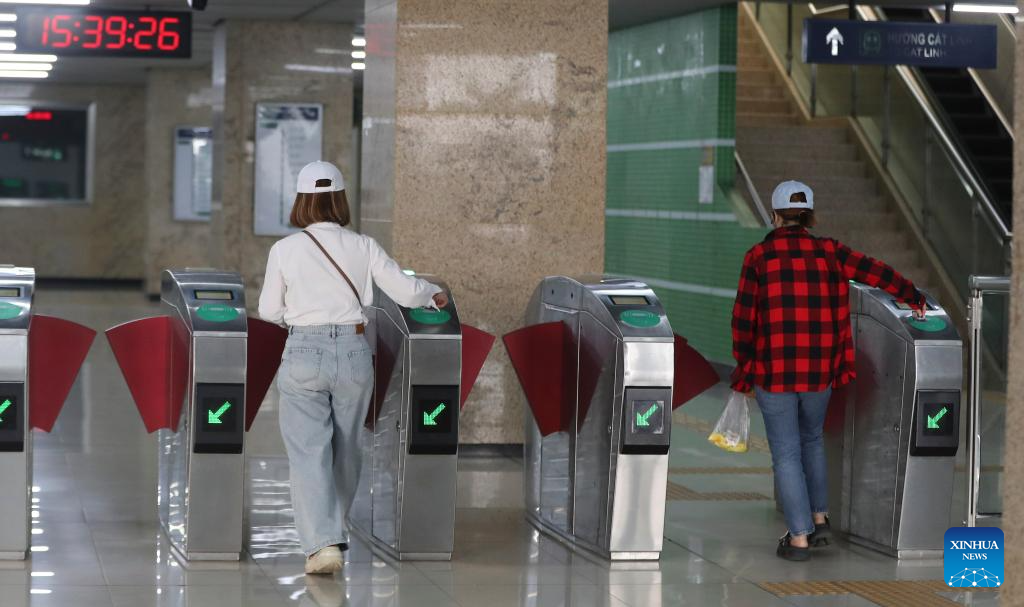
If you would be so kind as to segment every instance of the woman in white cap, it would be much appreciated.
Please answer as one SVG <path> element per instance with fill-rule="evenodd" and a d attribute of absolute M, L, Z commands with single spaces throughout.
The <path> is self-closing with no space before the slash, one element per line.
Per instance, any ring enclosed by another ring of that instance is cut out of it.
<path fill-rule="evenodd" d="M 733 390 L 755 394 L 764 421 L 773 463 L 776 484 L 788 530 L 778 544 L 777 555 L 788 560 L 808 560 L 811 545 L 827 545 L 831 536 L 828 512 L 827 470 L 822 436 L 825 414 L 832 390 L 855 378 L 854 356 L 849 307 L 849 280 L 882 288 L 912 308 L 914 317 L 924 317 L 925 300 L 912 283 L 889 266 L 854 250 L 833 239 L 813 237 L 807 230 L 815 225 L 813 190 L 803 183 L 789 180 L 778 185 L 772 196 L 774 230 L 745 255 L 732 320 L 734 354 L 737 364 L 732 380 Z"/>
<path fill-rule="evenodd" d="M 439 287 L 405 274 L 374 239 L 349 230 L 350 214 L 342 174 L 336 166 L 320 160 L 306 165 L 299 174 L 295 201 L 289 218 L 292 225 L 303 230 L 279 241 L 271 247 L 258 312 L 264 320 L 288 326 L 289 336 L 277 380 L 280 394 L 280 426 L 288 455 L 294 518 L 302 549 L 307 556 L 305 572 L 330 574 L 341 569 L 348 540 L 346 517 L 354 499 L 362 464 L 357 435 L 367 414 L 373 383 L 371 352 L 363 333 L 367 321 L 362 308 L 371 303 L 374 282 L 395 301 L 405 307 L 446 306 L 449 300 Z"/>

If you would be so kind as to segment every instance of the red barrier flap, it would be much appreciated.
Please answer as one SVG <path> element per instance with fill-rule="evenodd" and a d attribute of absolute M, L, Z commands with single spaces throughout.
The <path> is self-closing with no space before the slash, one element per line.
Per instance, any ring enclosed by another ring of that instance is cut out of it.
<path fill-rule="evenodd" d="M 460 409 L 464 406 L 486 359 L 492 348 L 495 340 L 495 336 L 469 325 L 462 324 L 462 341 L 461 352 L 462 358 L 461 381 Z"/>
<path fill-rule="evenodd" d="M 676 333 L 675 338 L 673 402 L 673 409 L 679 407 L 718 383 L 720 379 L 718 374 L 711 364 L 698 352 L 688 344 L 686 339 Z"/>
<path fill-rule="evenodd" d="M 94 330 L 70 321 L 42 315 L 33 315 L 29 331 L 29 356 L 28 373 L 30 386 L 31 404 L 29 414 L 31 427 L 48 432 L 52 430 L 81 366 L 85 359 L 96 334 Z"/>
<path fill-rule="evenodd" d="M 558 321 L 524 327 L 503 336 L 503 341 L 542 435 L 546 436 L 555 432 L 567 430 L 571 419 L 571 413 L 567 411 L 565 393 L 566 377 L 575 377 L 575 370 L 565 368 L 576 358 L 567 355 L 571 341 L 568 328 L 563 322 Z"/>
<path fill-rule="evenodd" d="M 248 333 L 247 338 L 246 397 L 246 413 L 245 430 L 249 431 L 279 368 L 288 335 L 287 330 L 277 325 L 250 316 L 247 320 Z"/>
<path fill-rule="evenodd" d="M 373 357 L 374 381 L 374 388 L 370 403 L 364 423 L 365 428 L 372 430 L 377 420 L 386 396 L 399 354 L 390 350 L 387 343 L 378 333 L 376 340 L 376 353 Z"/>
<path fill-rule="evenodd" d="M 107 338 L 147 430 L 151 433 L 159 429 L 177 429 L 188 383 L 189 345 L 187 333 L 183 327 L 176 330 L 172 319 L 164 315 L 136 320 L 113 327 L 106 331 Z"/>

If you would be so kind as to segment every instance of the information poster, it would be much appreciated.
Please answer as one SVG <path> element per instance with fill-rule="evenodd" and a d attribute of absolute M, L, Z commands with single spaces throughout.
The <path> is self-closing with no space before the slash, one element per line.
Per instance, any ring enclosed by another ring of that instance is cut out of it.
<path fill-rule="evenodd" d="M 323 106 L 319 104 L 280 104 L 260 103 L 256 109 L 254 219 L 255 235 L 281 236 L 293 233 L 296 229 L 289 224 L 289 217 L 295 196 L 296 179 L 301 168 L 310 162 L 321 159 L 322 147 Z"/>
<path fill-rule="evenodd" d="M 211 127 L 180 126 L 175 128 L 173 192 L 173 218 L 177 221 L 209 221 L 211 210 L 213 158 L 212 154 L 213 136 Z"/>

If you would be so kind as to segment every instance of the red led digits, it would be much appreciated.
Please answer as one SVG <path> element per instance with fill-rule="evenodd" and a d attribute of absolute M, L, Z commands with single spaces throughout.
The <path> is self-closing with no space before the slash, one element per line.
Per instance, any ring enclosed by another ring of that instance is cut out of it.
<path fill-rule="evenodd" d="M 82 44 L 82 48 L 89 49 L 99 48 L 101 46 L 103 34 L 103 18 L 96 15 L 88 15 L 85 19 L 87 25 L 82 32 L 86 36 L 91 36 L 93 40 L 88 40 Z"/>
<path fill-rule="evenodd" d="M 122 16 L 111 16 L 106 21 L 104 29 L 105 33 L 116 38 L 118 39 L 109 41 L 103 46 L 110 49 L 119 49 L 124 47 L 126 43 L 128 24 L 127 19 Z"/>
<path fill-rule="evenodd" d="M 134 48 L 141 50 L 149 50 L 153 49 L 153 45 L 148 42 L 144 42 L 144 38 L 152 38 L 156 33 L 158 29 L 158 19 L 148 16 L 139 17 L 140 28 L 134 37 Z"/>
<path fill-rule="evenodd" d="M 159 35 L 157 39 L 157 44 L 159 49 L 167 51 L 171 51 L 177 49 L 180 44 L 180 34 L 174 29 L 168 30 L 168 26 L 176 26 L 180 20 L 175 17 L 171 17 L 160 20 Z"/>

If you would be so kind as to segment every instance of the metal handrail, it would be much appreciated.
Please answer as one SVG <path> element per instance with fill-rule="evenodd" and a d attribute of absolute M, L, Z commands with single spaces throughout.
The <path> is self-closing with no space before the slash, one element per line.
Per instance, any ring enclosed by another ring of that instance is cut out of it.
<path fill-rule="evenodd" d="M 744 181 L 747 190 L 761 218 L 766 226 L 772 225 L 770 216 L 765 208 L 763 203 L 743 162 L 738 151 L 734 151 L 734 156 L 736 164 Z"/>
<path fill-rule="evenodd" d="M 964 159 L 948 134 L 939 116 L 913 71 L 906 66 L 900 65 L 895 68 L 924 113 L 950 158 L 958 170 L 959 176 L 980 199 L 982 208 L 993 226 L 995 226 L 1003 244 L 1012 237 L 1012 232 L 1003 220 L 989 196 L 986 189 L 976 177 L 970 166 Z M 866 21 L 882 21 L 873 9 L 857 7 L 858 12 Z"/>
<path fill-rule="evenodd" d="M 969 279 L 970 297 L 968 311 L 968 319 L 970 335 L 970 385 L 967 417 L 968 427 L 966 432 L 968 453 L 967 516 L 965 523 L 966 527 L 975 527 L 979 515 L 978 502 L 981 468 L 980 446 L 981 408 L 982 325 L 983 311 L 983 297 L 987 294 L 1010 294 L 1010 278 L 1006 276 L 983 276 L 971 275 Z"/>

